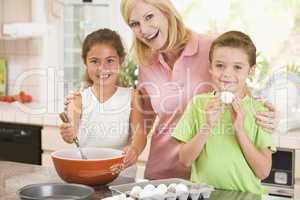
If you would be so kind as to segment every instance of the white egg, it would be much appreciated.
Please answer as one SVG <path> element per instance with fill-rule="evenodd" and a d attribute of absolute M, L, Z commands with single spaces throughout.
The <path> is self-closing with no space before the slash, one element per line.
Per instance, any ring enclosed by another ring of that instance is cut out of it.
<path fill-rule="evenodd" d="M 162 195 L 166 194 L 167 190 L 165 190 L 162 188 L 156 188 L 153 190 L 153 194 L 156 195 Z"/>
<path fill-rule="evenodd" d="M 133 197 L 139 196 L 139 195 L 142 190 L 143 189 L 139 186 L 134 186 L 131 190 L 130 195 L 135 196 Z"/>
<path fill-rule="evenodd" d="M 176 189 L 176 193 L 179 193 L 188 192 L 188 188 L 185 184 L 179 183 L 181 184 L 177 184 L 175 188 Z"/>
<path fill-rule="evenodd" d="M 160 194 L 164 194 L 167 193 L 168 189 L 168 188 L 165 184 L 162 184 L 158 185 L 156 189 L 158 190 Z"/>
<path fill-rule="evenodd" d="M 113 199 L 116 200 L 125 200 L 126 198 L 126 194 L 121 194 L 119 195 L 113 196 Z"/>
<path fill-rule="evenodd" d="M 234 98 L 234 94 L 232 92 L 226 91 L 222 91 L 220 94 L 220 98 L 223 103 L 226 104 L 231 104 Z"/>
<path fill-rule="evenodd" d="M 155 188 L 155 186 L 151 184 L 149 184 L 145 186 L 144 189 L 144 190 L 153 191 Z"/>
<path fill-rule="evenodd" d="M 178 184 L 173 183 L 169 185 L 168 186 L 167 188 L 169 192 L 171 192 L 175 193 L 176 191 L 176 185 Z"/>
<path fill-rule="evenodd" d="M 149 190 L 144 190 L 146 189 L 142 190 L 139 194 L 139 197 L 140 199 L 150 197 L 152 196 L 153 192 Z"/>

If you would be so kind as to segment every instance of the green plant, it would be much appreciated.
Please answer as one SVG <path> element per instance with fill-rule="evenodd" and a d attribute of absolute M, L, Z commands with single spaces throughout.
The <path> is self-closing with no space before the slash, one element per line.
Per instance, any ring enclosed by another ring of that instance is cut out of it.
<path fill-rule="evenodd" d="M 132 56 L 127 56 L 123 64 L 119 73 L 119 85 L 123 87 L 133 87 L 135 88 L 137 82 L 138 76 L 137 78 L 138 70 L 137 66 L 134 62 L 131 57 Z"/>
<path fill-rule="evenodd" d="M 247 82 L 248 86 L 253 89 L 258 89 L 262 87 L 265 83 L 267 78 L 270 74 L 271 72 L 270 63 L 266 57 L 260 52 L 258 52 L 256 56 L 256 60 L 257 60 L 256 64 L 256 68 L 254 76 L 250 77 Z"/>
<path fill-rule="evenodd" d="M 283 72 L 287 77 L 288 78 L 290 78 L 299 88 L 300 86 L 300 65 L 294 64 L 294 63 L 292 64 L 288 64 L 284 67 Z"/>
<path fill-rule="evenodd" d="M 260 53 L 258 53 L 257 56 L 257 64 L 255 74 L 253 77 L 249 78 L 247 82 L 249 87 L 252 89 L 260 90 L 264 88 L 269 81 L 270 81 L 271 77 L 274 77 L 278 75 L 283 76 L 290 80 L 294 83 L 299 87 L 300 87 L 300 65 L 294 64 L 287 64 L 283 66 L 276 70 L 272 70 L 270 66 L 270 63 L 267 58 Z"/>

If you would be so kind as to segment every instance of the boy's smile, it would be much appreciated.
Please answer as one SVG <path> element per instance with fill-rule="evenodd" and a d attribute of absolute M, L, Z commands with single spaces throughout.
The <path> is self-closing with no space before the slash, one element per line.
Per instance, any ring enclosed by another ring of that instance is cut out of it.
<path fill-rule="evenodd" d="M 213 53 L 212 63 L 210 64 L 210 68 L 209 70 L 211 74 L 213 82 L 219 91 L 230 91 L 234 93 L 241 93 L 245 90 L 246 86 L 246 79 L 250 76 L 254 74 L 255 66 L 250 66 L 248 56 L 245 51 L 239 48 L 225 47 L 216 47 Z"/>

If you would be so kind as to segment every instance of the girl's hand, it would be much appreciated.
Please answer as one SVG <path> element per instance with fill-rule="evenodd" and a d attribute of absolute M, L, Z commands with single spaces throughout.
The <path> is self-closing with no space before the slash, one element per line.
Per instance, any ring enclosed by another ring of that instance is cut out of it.
<path fill-rule="evenodd" d="M 216 122 L 219 118 L 221 110 L 222 105 L 220 101 L 216 98 L 213 98 L 213 99 L 209 101 L 205 110 L 207 121 L 207 128 L 212 128 L 214 127 Z"/>
<path fill-rule="evenodd" d="M 60 133 L 64 141 L 70 144 L 74 142 L 73 141 L 76 136 L 74 128 L 72 127 L 71 123 L 64 123 L 62 124 L 61 124 L 59 128 L 60 128 Z"/>
<path fill-rule="evenodd" d="M 245 115 L 246 114 L 241 100 L 240 97 L 235 97 L 232 103 L 233 113 L 232 111 L 233 117 L 233 126 L 236 132 L 239 133 L 244 131 L 244 127 Z"/>
<path fill-rule="evenodd" d="M 124 147 L 123 150 L 125 153 L 124 164 L 124 168 L 126 168 L 136 163 L 139 155 L 138 152 L 138 150 L 134 147 L 131 145 L 127 145 L 129 146 Z"/>
<path fill-rule="evenodd" d="M 73 91 L 75 92 L 71 92 L 68 96 L 65 97 L 64 102 L 64 110 L 67 114 L 68 112 L 68 106 L 71 102 L 71 101 L 75 99 L 76 96 L 80 96 L 82 94 L 78 91 Z"/>
<path fill-rule="evenodd" d="M 279 116 L 278 112 L 274 106 L 269 102 L 266 101 L 264 104 L 266 108 L 267 107 L 269 111 L 263 112 L 257 112 L 256 115 L 256 120 L 257 124 L 261 126 L 265 132 L 273 133 L 276 128 L 277 128 L 279 120 Z"/>

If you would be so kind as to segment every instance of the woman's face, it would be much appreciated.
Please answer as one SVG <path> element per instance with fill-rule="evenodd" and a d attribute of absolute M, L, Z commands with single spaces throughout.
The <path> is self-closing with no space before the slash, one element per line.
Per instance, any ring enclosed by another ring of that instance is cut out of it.
<path fill-rule="evenodd" d="M 129 20 L 129 25 L 136 37 L 150 48 L 154 50 L 159 50 L 163 48 L 166 43 L 168 36 L 168 19 L 160 10 L 153 6 L 149 4 L 145 3 L 141 0 L 137 0 L 135 5 L 131 13 Z"/>

